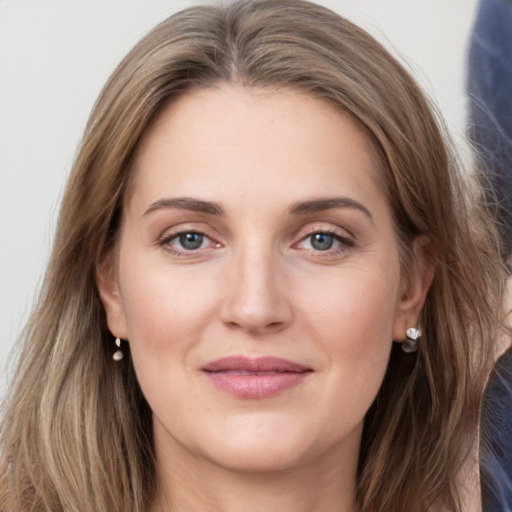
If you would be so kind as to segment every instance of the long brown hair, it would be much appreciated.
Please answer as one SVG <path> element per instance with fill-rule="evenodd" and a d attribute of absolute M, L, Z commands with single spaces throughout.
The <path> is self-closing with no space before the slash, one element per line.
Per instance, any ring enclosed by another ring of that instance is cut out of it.
<path fill-rule="evenodd" d="M 379 157 L 383 184 L 391 206 L 404 270 L 409 260 L 413 239 L 424 234 L 434 243 L 435 277 L 420 318 L 423 334 L 418 353 L 412 356 L 394 347 L 383 385 L 366 418 L 360 455 L 357 496 L 361 511 L 423 511 L 440 508 L 461 511 L 457 474 L 474 438 L 482 382 L 489 365 L 504 280 L 493 225 L 479 205 L 470 177 L 463 179 L 439 118 L 409 74 L 381 45 L 359 28 L 325 8 L 300 0 L 257 0 L 188 9 L 168 18 L 141 40 L 113 73 L 92 111 L 63 199 L 51 259 L 37 305 L 23 334 L 24 349 L 4 407 L 0 443 L 1 505 L 5 511 L 145 512 L 154 490 L 154 461 L 151 412 L 140 391 L 131 362 L 112 363 L 113 339 L 109 332 L 95 282 L 96 265 L 115 242 L 133 154 L 147 126 L 168 100 L 186 90 L 227 81 L 249 87 L 287 86 L 312 94 L 351 114 L 363 126 Z"/>

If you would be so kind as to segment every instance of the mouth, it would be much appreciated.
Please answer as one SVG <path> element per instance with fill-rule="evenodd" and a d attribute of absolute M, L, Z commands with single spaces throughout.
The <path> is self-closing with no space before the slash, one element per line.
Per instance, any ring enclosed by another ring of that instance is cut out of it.
<path fill-rule="evenodd" d="M 239 398 L 261 399 L 273 396 L 298 385 L 304 381 L 314 370 L 293 361 L 275 357 L 248 358 L 243 356 L 232 356 L 210 362 L 201 369 L 215 387 L 220 390 Z"/>

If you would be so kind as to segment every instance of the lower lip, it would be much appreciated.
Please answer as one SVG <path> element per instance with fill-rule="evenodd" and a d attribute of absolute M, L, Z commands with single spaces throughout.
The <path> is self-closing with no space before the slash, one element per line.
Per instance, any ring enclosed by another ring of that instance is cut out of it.
<path fill-rule="evenodd" d="M 219 372 L 205 372 L 209 379 L 213 384 L 217 388 L 236 397 L 243 398 L 258 399 L 270 397 L 296 386 L 300 384 L 311 372 L 286 372 L 271 374 L 259 374 L 243 375 Z"/>

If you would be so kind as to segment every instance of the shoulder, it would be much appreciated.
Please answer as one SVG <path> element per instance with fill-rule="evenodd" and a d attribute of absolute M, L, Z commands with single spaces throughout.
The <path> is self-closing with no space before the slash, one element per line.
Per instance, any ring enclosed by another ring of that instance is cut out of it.
<path fill-rule="evenodd" d="M 512 510 L 512 348 L 509 348 L 498 360 L 489 379 L 484 395 L 482 406 L 481 429 L 481 451 L 480 462 L 483 509 L 490 512 L 501 512 L 505 510 Z"/>

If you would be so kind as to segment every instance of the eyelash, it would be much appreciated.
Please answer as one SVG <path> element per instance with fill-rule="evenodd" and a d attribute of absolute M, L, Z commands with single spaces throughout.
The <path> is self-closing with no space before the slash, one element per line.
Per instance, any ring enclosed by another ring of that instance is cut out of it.
<path fill-rule="evenodd" d="M 213 248 L 220 247 L 221 245 L 202 232 L 195 230 L 185 230 L 173 233 L 164 237 L 158 241 L 158 245 L 175 255 L 181 257 L 189 257 L 196 256 L 200 252 Z M 202 237 L 202 244 L 206 240 L 210 241 L 209 247 L 200 247 L 196 249 L 185 249 L 187 248 L 177 249 L 172 244 L 173 241 L 187 235 L 197 235 Z"/>
<path fill-rule="evenodd" d="M 326 257 L 342 253 L 348 251 L 355 246 L 354 241 L 332 230 L 324 229 L 317 229 L 311 231 L 301 238 L 299 242 L 292 246 L 302 250 L 307 251 L 319 256 Z M 158 245 L 177 256 L 182 257 L 191 257 L 196 256 L 206 250 L 213 248 L 221 247 L 221 244 L 212 240 L 208 235 L 196 230 L 182 230 L 163 237 L 158 241 Z M 341 245 L 333 249 L 330 247 L 324 250 L 311 248 L 300 248 L 299 246 L 315 235 L 322 235 L 330 237 Z M 187 235 L 197 235 L 202 237 L 202 244 L 206 240 L 211 241 L 208 247 L 199 247 L 195 249 L 176 249 L 171 242 Z"/>
<path fill-rule="evenodd" d="M 324 229 L 315 229 L 306 234 L 295 246 L 302 244 L 309 239 L 316 235 L 322 235 L 330 237 L 340 244 L 337 248 L 329 248 L 324 250 L 316 249 L 301 249 L 307 251 L 312 252 L 319 256 L 326 257 L 342 253 L 350 250 L 355 246 L 355 242 L 349 238 L 341 235 L 334 230 Z"/>

